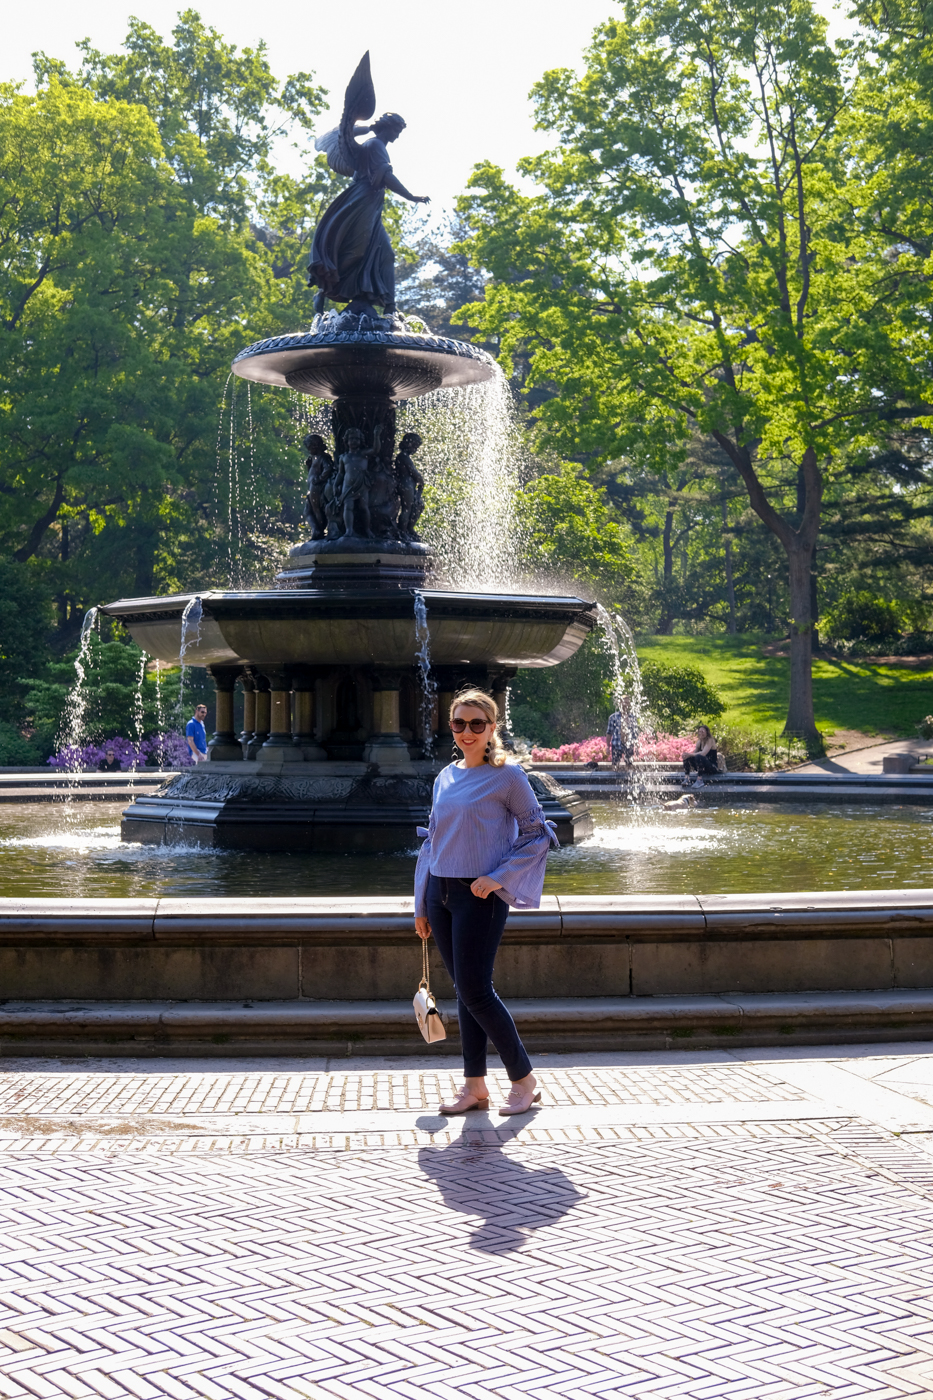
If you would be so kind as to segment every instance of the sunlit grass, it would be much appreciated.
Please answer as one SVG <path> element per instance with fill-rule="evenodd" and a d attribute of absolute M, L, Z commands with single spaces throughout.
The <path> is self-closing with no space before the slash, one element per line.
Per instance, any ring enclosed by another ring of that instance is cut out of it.
<path fill-rule="evenodd" d="M 755 633 L 733 637 L 724 634 L 712 636 L 638 637 L 638 656 L 672 665 L 696 665 L 721 694 L 728 708 L 720 723 L 750 725 L 780 732 L 785 722 L 789 687 L 789 659 L 767 656 L 762 649 L 772 639 Z M 843 729 L 914 736 L 916 723 L 933 710 L 933 665 L 921 669 L 896 665 L 866 665 L 863 661 L 820 658 L 814 660 L 814 703 L 818 728 L 825 732 Z"/>

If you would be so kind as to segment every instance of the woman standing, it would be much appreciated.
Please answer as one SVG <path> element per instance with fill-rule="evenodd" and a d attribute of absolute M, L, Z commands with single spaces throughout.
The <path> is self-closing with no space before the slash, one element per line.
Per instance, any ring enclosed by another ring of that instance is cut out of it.
<path fill-rule="evenodd" d="M 499 1112 L 503 1116 L 525 1113 L 540 1097 L 530 1063 L 511 1016 L 493 988 L 492 971 L 510 907 L 537 908 L 540 903 L 547 853 L 558 842 L 521 767 L 508 763 L 498 735 L 499 712 L 495 701 L 482 690 L 469 689 L 455 696 L 450 711 L 451 730 L 462 757 L 443 770 L 435 781 L 430 823 L 418 859 L 415 881 L 415 927 L 422 940 L 433 936 L 456 988 L 465 1080 L 453 1103 L 441 1105 L 442 1114 L 488 1108 L 489 1098 L 485 1081 L 487 1040 L 492 1040 L 513 1085 Z"/>

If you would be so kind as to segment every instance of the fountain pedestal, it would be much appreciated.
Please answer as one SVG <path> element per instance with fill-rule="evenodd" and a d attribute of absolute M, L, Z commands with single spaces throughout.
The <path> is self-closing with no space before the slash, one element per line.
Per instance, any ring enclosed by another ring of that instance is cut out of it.
<path fill-rule="evenodd" d="M 412 849 L 418 827 L 428 823 L 434 777 L 451 756 L 447 714 L 451 697 L 464 683 L 493 688 L 502 707 L 516 667 L 556 665 L 574 653 L 596 622 L 595 606 L 578 598 L 456 591 L 433 586 L 433 552 L 413 535 L 418 474 L 410 458 L 421 440 L 409 434 L 394 455 L 396 402 L 440 387 L 481 382 L 496 371 L 488 355 L 468 344 L 410 332 L 376 318 L 328 314 L 307 334 L 279 337 L 248 348 L 233 363 L 237 375 L 334 400 L 332 457 L 322 437 L 309 437 L 309 513 L 318 536 L 294 547 L 271 588 L 125 600 L 104 607 L 150 656 L 178 663 L 183 617 L 198 616 L 197 632 L 185 631 L 184 664 L 208 666 L 217 687 L 217 728 L 208 764 L 178 775 L 155 794 L 141 795 L 123 814 L 124 839 L 151 842 L 185 840 L 222 847 L 335 851 Z M 564 844 L 589 834 L 593 825 L 583 800 L 539 775 L 528 775 Z M 426 735 L 417 652 L 425 641 L 439 697 L 436 718 Z M 233 731 L 233 687 L 238 682 L 244 693 L 244 730 L 239 741 Z"/>

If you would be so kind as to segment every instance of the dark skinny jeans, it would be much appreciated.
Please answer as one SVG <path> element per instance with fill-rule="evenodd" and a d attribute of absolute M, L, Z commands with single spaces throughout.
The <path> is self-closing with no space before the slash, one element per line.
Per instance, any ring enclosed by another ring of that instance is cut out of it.
<path fill-rule="evenodd" d="M 487 1040 L 492 1040 L 511 1081 L 517 1081 L 531 1073 L 532 1067 L 509 1012 L 496 993 L 492 981 L 493 966 L 508 915 L 508 905 L 494 893 L 482 899 L 472 894 L 468 884 L 454 878 L 429 875 L 427 891 L 427 913 L 433 937 L 456 989 L 465 1078 L 483 1077 L 486 1073 Z"/>
<path fill-rule="evenodd" d="M 693 769 L 699 774 L 714 774 L 718 772 L 717 763 L 705 754 L 688 754 L 683 756 L 683 765 L 685 774 L 689 774 Z"/>

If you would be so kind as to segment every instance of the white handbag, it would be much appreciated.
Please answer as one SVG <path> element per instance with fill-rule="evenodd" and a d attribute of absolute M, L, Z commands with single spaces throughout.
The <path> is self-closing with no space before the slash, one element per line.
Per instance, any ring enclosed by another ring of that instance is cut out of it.
<path fill-rule="evenodd" d="M 413 1000 L 413 1005 L 419 1029 L 424 1039 L 429 1043 L 440 1041 L 446 1039 L 446 1032 L 429 985 L 429 966 L 427 940 L 422 940 L 423 966 L 422 977 Z"/>

